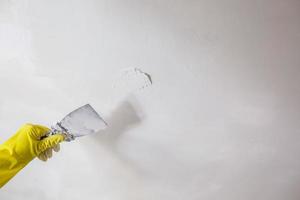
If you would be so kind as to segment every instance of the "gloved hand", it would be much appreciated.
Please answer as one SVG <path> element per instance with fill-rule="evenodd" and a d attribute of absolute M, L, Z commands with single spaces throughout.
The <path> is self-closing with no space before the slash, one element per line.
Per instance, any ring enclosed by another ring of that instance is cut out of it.
<path fill-rule="evenodd" d="M 42 155 L 50 156 L 50 150 L 52 152 L 52 148 L 58 148 L 57 145 L 64 140 L 64 134 L 59 134 L 51 136 L 41 139 L 49 130 L 49 128 L 40 125 L 26 124 L 18 130 L 16 134 L 10 138 L 10 139 L 0 146 L 0 188 L 6 183 L 32 160 L 38 155 L 42 160 L 48 160 Z"/>
<path fill-rule="evenodd" d="M 60 144 L 55 145 L 54 147 L 46 149 L 44 152 L 42 152 L 37 156 L 39 160 L 40 159 L 42 161 L 48 161 L 46 160 L 51 158 L 53 153 L 52 154 L 53 149 L 56 153 L 57 152 L 60 150 Z"/>

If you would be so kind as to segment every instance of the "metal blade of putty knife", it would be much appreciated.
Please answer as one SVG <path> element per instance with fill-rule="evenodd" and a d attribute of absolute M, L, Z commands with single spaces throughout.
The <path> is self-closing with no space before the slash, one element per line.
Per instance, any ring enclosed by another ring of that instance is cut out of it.
<path fill-rule="evenodd" d="M 66 136 L 66 141 L 70 141 L 75 139 L 75 138 L 95 133 L 106 128 L 107 124 L 93 108 L 90 104 L 87 104 L 83 106 L 78 108 L 67 115 L 59 122 L 55 125 L 51 127 L 51 131 L 49 134 L 51 135 L 59 133 L 64 133 Z"/>

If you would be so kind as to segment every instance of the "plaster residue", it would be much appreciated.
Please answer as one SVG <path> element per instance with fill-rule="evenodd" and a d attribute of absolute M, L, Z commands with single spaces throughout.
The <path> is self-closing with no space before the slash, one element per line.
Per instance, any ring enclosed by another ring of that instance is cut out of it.
<path fill-rule="evenodd" d="M 137 68 L 130 68 L 128 69 L 122 70 L 113 87 L 114 87 L 115 90 L 120 93 L 131 93 L 146 89 L 147 88 L 152 85 L 152 80 L 150 75 Z"/>

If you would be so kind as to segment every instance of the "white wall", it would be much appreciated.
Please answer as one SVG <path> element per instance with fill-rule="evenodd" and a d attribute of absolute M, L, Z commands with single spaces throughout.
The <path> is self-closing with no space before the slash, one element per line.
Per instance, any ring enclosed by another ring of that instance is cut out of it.
<path fill-rule="evenodd" d="M 299 158 L 300 144 L 300 78 L 300 2 L 296 0 L 271 0 L 253 1 L 229 0 L 225 1 L 207 0 L 163 0 L 100 0 L 49 0 L 0 0 L 0 141 L 5 141 L 24 123 L 29 122 L 50 125 L 75 108 L 89 102 L 103 115 L 110 125 L 106 136 L 100 134 L 79 139 L 71 143 L 64 143 L 60 152 L 46 163 L 35 160 L 20 173 L 0 191 L 0 199 L 11 200 L 23 199 L 38 200 L 77 200 L 81 199 L 98 200 L 220 200 L 299 200 L 300 164 Z M 152 75 L 153 85 L 144 91 L 136 92 L 125 98 L 111 88 L 121 70 L 129 67 L 137 67 Z"/>

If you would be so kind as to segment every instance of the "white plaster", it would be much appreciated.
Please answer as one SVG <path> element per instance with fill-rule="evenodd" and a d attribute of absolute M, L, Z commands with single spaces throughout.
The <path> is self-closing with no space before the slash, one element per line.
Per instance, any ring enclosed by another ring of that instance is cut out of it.
<path fill-rule="evenodd" d="M 150 86 L 152 85 L 152 80 L 150 75 L 137 68 L 128 68 L 120 71 L 119 74 L 113 84 L 113 93 L 112 100 L 116 100 L 117 101 L 121 99 L 121 100 L 125 98 L 130 95 L 135 94 L 146 89 Z"/>
<path fill-rule="evenodd" d="M 299 167 L 300 82 L 299 57 L 300 6 L 299 1 L 291 0 L 239 1 L 235 0 L 219 1 L 168 0 L 160 1 L 134 0 L 81 0 L 69 1 L 65 0 L 33 1 L 0 0 L 0 140 L 5 141 L 24 123 L 29 122 L 50 125 L 78 106 L 90 103 L 109 124 L 105 134 L 89 136 L 61 145 L 61 151 L 45 164 L 35 159 L 0 191 L 0 199 L 11 200 L 25 199 L 36 200 L 77 200 L 81 199 L 98 200 L 184 200 L 214 199 L 231 200 L 298 200 L 300 195 L 298 187 L 300 182 Z M 123 78 L 121 70 L 134 67 L 152 75 L 153 85 L 140 73 L 134 70 Z M 119 80 L 126 85 L 123 90 L 111 86 Z M 145 83 L 150 86 L 142 90 L 137 90 Z"/>

